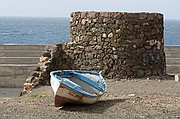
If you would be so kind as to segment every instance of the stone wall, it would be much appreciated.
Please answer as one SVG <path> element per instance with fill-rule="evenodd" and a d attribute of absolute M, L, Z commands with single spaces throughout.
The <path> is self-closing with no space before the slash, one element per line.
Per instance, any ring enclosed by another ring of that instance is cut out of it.
<path fill-rule="evenodd" d="M 75 64 L 80 65 L 79 68 L 100 70 L 104 70 L 107 77 L 112 78 L 137 77 L 141 77 L 155 75 L 163 75 L 165 72 L 165 65 L 166 67 L 165 58 L 164 48 L 163 33 L 164 28 L 163 25 L 163 15 L 158 13 L 132 13 L 110 12 L 73 12 L 71 15 L 71 20 L 70 37 L 71 42 L 75 42 L 80 44 L 80 50 L 74 54 L 75 56 Z M 74 50 L 73 48 L 70 49 Z"/>
<path fill-rule="evenodd" d="M 35 72 L 28 78 L 26 82 L 34 85 L 43 84 L 48 84 L 50 76 L 50 71 L 61 69 L 77 69 L 95 71 L 101 71 L 102 75 L 106 78 L 124 78 L 135 77 L 135 78 L 148 76 L 159 75 L 164 75 L 166 72 L 166 67 L 164 47 L 163 34 L 164 30 L 163 23 L 163 15 L 158 13 L 133 13 L 111 12 L 74 12 L 71 14 L 70 29 L 70 43 L 63 43 L 47 45 L 43 54 L 40 58 L 39 66 Z"/>

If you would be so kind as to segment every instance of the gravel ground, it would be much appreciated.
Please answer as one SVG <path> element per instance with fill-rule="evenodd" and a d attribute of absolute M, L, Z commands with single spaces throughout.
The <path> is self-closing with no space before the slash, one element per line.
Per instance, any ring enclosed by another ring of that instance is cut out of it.
<path fill-rule="evenodd" d="M 92 105 L 68 105 L 61 108 L 56 108 L 54 105 L 54 101 L 51 86 L 45 87 L 40 87 L 34 90 L 30 93 L 21 97 L 10 98 L 4 97 L 0 97 L 0 119 L 62 119 L 66 118 L 75 119 L 82 119 L 80 118 L 87 119 L 113 119 L 111 118 L 125 119 L 176 119 L 180 118 L 180 82 L 176 82 L 172 80 L 165 80 L 161 79 L 161 80 L 156 79 L 152 80 L 143 80 L 136 79 L 132 80 L 108 80 L 107 82 L 108 88 L 108 92 L 103 96 L 101 101 L 96 103 Z"/>

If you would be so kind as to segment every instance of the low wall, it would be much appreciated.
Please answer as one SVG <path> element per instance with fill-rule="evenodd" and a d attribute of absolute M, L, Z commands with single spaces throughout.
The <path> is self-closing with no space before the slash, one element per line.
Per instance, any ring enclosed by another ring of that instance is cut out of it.
<path fill-rule="evenodd" d="M 4 73 L 8 67 L 3 67 L 1 66 L 0 74 L 3 74 L 3 75 L 1 75 L 0 80 L 1 80 L 0 87 L 22 87 L 24 82 L 32 82 L 34 83 L 35 81 L 35 85 L 38 84 L 40 83 L 38 82 L 44 82 L 44 84 L 48 83 L 49 77 L 49 72 L 52 70 L 56 70 L 57 67 L 53 69 L 48 68 L 44 66 L 44 69 L 43 71 L 40 71 L 40 68 L 39 69 L 38 67 L 39 71 L 33 71 L 33 69 L 35 69 L 35 65 L 34 67 L 31 71 L 25 73 L 26 69 L 24 72 L 24 66 L 18 66 L 17 69 L 12 68 L 8 68 L 10 69 L 6 71 L 8 72 L 8 76 L 7 78 L 4 78 L 4 74 L 5 76 L 7 73 Z M 180 70 L 180 62 L 176 62 L 179 61 L 180 61 L 180 46 L 165 46 L 166 60 L 166 70 L 168 74 L 179 74 Z M 60 65 L 59 63 L 58 66 L 62 67 L 65 69 L 71 69 L 76 68 L 71 64 L 73 64 L 73 60 L 67 60 L 65 59 L 70 59 L 68 55 L 67 56 L 65 52 L 62 54 L 61 55 L 63 58 Z M 14 70 L 18 72 L 21 72 L 22 69 L 23 74 L 17 74 L 14 80 L 14 74 L 10 73 L 13 69 Z M 49 46 L 53 47 L 57 45 L 48 45 L 48 48 L 46 45 L 46 50 L 49 49 L 53 49 Z M 48 60 L 46 59 L 47 61 L 45 61 L 42 63 L 39 63 L 39 65 L 41 64 L 43 67 L 43 64 L 46 64 L 47 66 L 48 62 Z M 29 75 L 29 78 L 25 81 L 25 80 Z M 31 77 L 30 75 L 32 71 L 32 73 Z M 48 56 L 48 55 L 44 55 L 44 56 Z M 18 46 L 17 46 L 15 47 L 20 47 Z M 48 59 L 51 60 L 51 58 Z M 28 68 L 27 65 L 26 68 Z M 41 79 L 38 78 L 41 77 Z M 68 44 L 70 45 L 69 42 Z M 29 46 L 31 46 L 30 44 Z M 44 45 L 43 47 L 45 47 Z M 38 49 L 37 51 L 39 51 Z M 16 52 L 15 50 L 14 52 Z M 42 51 L 43 53 L 43 50 Z M 50 53 L 49 55 L 50 56 Z M 67 62 L 69 63 L 66 63 Z M 38 74 L 40 75 L 37 75 Z"/>
<path fill-rule="evenodd" d="M 23 83 L 25 83 L 25 80 L 31 73 L 38 66 L 39 58 L 42 54 L 46 45 L 27 45 L 23 44 L 19 45 L 15 44 L 0 44 L 0 87 L 23 87 Z"/>

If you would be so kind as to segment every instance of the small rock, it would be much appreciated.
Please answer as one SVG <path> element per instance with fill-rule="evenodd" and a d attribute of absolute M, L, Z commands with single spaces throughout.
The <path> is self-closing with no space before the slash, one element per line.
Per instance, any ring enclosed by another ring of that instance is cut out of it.
<path fill-rule="evenodd" d="M 77 46 L 76 47 L 76 48 L 83 49 L 84 49 L 84 46 L 79 46 L 81 45 Z"/>
<path fill-rule="evenodd" d="M 86 24 L 86 19 L 82 19 L 82 20 L 81 24 L 84 25 Z"/>
<path fill-rule="evenodd" d="M 94 33 L 98 30 L 96 28 L 92 28 L 92 32 Z"/>
<path fill-rule="evenodd" d="M 104 38 L 106 38 L 107 36 L 104 32 L 102 36 Z"/>
<path fill-rule="evenodd" d="M 116 33 L 118 33 L 122 30 L 120 29 L 118 29 L 117 28 Z"/>
<path fill-rule="evenodd" d="M 140 118 L 145 118 L 145 116 L 141 115 Z"/>
<path fill-rule="evenodd" d="M 40 69 L 44 72 L 51 70 L 50 69 L 50 67 L 46 66 L 41 66 Z"/>
<path fill-rule="evenodd" d="M 51 56 L 49 51 L 44 51 L 42 55 L 44 56 L 42 57 L 50 57 Z"/>
<path fill-rule="evenodd" d="M 132 97 L 136 96 L 134 95 L 136 94 L 130 94 L 127 96 Z"/>
<path fill-rule="evenodd" d="M 143 20 L 143 19 L 147 18 L 147 14 L 146 13 L 143 13 L 139 14 L 139 19 Z"/>
<path fill-rule="evenodd" d="M 26 83 L 30 83 L 36 78 L 34 76 L 30 76 L 26 79 Z"/>
<path fill-rule="evenodd" d="M 51 53 L 50 53 L 52 58 L 58 58 L 59 57 L 59 53 L 57 52 L 52 51 Z"/>
<path fill-rule="evenodd" d="M 133 30 L 134 28 L 135 27 L 131 24 L 128 24 L 127 27 L 129 30 Z"/>
<path fill-rule="evenodd" d="M 98 21 L 95 19 L 93 19 L 93 22 L 96 23 Z"/>
<path fill-rule="evenodd" d="M 37 71 L 32 71 L 31 75 L 32 73 L 32 76 L 37 77 L 39 77 L 39 72 Z"/>
<path fill-rule="evenodd" d="M 114 55 L 114 59 L 118 59 L 118 55 Z"/>
<path fill-rule="evenodd" d="M 144 46 L 146 50 L 147 49 L 148 50 L 152 48 L 151 46 Z"/>
<path fill-rule="evenodd" d="M 113 37 L 113 33 L 110 33 L 108 36 L 108 38 L 112 38 Z"/>
<path fill-rule="evenodd" d="M 32 83 L 24 83 L 24 91 L 30 91 L 32 88 Z"/>
<path fill-rule="evenodd" d="M 51 61 L 48 61 L 44 62 L 44 65 L 50 67 L 51 65 Z"/>
<path fill-rule="evenodd" d="M 41 56 L 40 58 L 40 62 L 43 62 L 48 61 L 49 57 L 47 57 Z"/>

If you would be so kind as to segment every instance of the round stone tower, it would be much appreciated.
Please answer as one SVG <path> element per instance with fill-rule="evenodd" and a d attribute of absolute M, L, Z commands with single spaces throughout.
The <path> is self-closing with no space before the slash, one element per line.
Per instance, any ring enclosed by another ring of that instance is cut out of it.
<path fill-rule="evenodd" d="M 166 67 L 164 47 L 163 32 L 164 32 L 163 21 L 163 15 L 159 13 L 135 13 L 113 12 L 74 12 L 71 14 L 70 29 L 70 36 L 71 42 L 75 42 L 81 44 L 84 48 L 80 54 L 76 58 L 79 68 L 86 67 L 92 67 L 92 70 L 96 70 L 100 71 L 103 70 L 106 76 L 112 78 L 137 77 L 142 77 L 156 75 L 164 75 L 166 72 Z"/>

